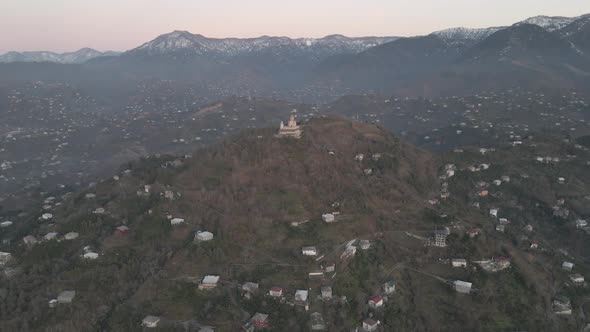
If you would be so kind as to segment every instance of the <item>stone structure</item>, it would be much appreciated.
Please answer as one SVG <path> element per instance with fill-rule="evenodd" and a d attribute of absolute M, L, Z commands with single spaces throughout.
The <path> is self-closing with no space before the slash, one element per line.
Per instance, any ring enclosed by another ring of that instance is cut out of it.
<path fill-rule="evenodd" d="M 286 126 L 281 120 L 279 131 L 277 135 L 277 137 L 287 137 L 300 138 L 302 133 L 301 127 L 297 125 L 294 114 L 293 116 L 292 114 Z"/>

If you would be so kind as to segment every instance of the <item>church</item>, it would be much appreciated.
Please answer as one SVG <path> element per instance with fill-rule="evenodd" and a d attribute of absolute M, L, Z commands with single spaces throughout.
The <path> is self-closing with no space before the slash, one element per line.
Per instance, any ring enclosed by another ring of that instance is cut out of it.
<path fill-rule="evenodd" d="M 301 137 L 302 131 L 299 125 L 297 125 L 294 115 L 291 115 L 287 125 L 284 125 L 283 121 L 280 122 L 279 133 L 278 131 L 277 137 L 291 137 L 299 139 Z"/>

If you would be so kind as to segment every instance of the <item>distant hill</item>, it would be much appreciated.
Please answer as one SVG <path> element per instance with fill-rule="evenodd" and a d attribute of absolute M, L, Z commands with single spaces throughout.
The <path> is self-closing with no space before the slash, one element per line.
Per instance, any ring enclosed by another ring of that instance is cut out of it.
<path fill-rule="evenodd" d="M 119 54 L 119 52 L 110 51 L 104 52 L 100 52 L 90 48 L 84 48 L 74 52 L 58 53 L 44 51 L 32 52 L 10 52 L 0 55 L 0 62 L 8 63 L 13 62 L 52 62 L 64 64 L 79 64 L 98 57 L 105 56 L 114 56 Z"/>

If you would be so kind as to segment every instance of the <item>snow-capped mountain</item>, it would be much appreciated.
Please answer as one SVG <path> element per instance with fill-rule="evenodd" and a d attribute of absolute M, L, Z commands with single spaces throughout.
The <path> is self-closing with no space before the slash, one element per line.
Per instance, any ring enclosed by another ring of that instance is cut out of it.
<path fill-rule="evenodd" d="M 537 25 L 543 28 L 548 31 L 555 31 L 561 29 L 565 27 L 576 20 L 581 17 L 571 17 L 549 16 L 535 16 L 522 21 L 515 24 L 530 24 Z"/>
<path fill-rule="evenodd" d="M 486 38 L 492 34 L 504 28 L 504 27 L 476 28 L 455 27 L 457 28 L 452 28 L 438 31 L 431 33 L 440 38 L 449 45 L 453 46 L 472 45 Z"/>
<path fill-rule="evenodd" d="M 88 48 L 84 48 L 74 52 L 58 53 L 45 51 L 31 52 L 9 52 L 3 55 L 0 55 L 0 63 L 15 62 L 50 62 L 66 64 L 82 63 L 97 57 L 104 56 L 116 55 L 120 53 L 110 51 L 106 52 L 100 52 L 96 50 Z"/>
<path fill-rule="evenodd" d="M 199 34 L 195 34 L 185 31 L 175 31 L 160 36 L 126 53 L 128 55 L 158 55 L 173 54 L 198 55 L 211 54 L 225 56 L 233 56 L 264 52 L 276 53 L 281 51 L 294 52 L 316 52 L 326 56 L 345 53 L 357 53 L 384 43 L 396 40 L 398 37 L 366 37 L 352 38 L 339 35 L 333 35 L 322 38 L 304 38 L 294 39 L 286 37 L 279 37 L 263 36 L 255 38 L 208 38 Z"/>

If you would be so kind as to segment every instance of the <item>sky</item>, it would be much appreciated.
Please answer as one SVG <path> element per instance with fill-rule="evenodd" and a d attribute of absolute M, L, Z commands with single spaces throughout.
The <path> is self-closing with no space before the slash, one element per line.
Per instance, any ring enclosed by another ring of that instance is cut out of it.
<path fill-rule="evenodd" d="M 534 15 L 567 16 L 576 16 L 590 12 L 590 0 L 291 0 L 287 1 L 281 0 L 0 0 L 0 53 L 11 51 L 35 51 L 44 50 L 60 52 L 77 50 L 83 47 L 89 47 L 101 50 L 127 50 L 138 46 L 162 34 L 176 30 L 185 30 L 211 37 L 254 37 L 264 35 L 277 35 L 293 37 L 321 37 L 332 34 L 341 34 L 349 36 L 414 36 L 456 26 L 483 27 L 509 25 Z"/>

